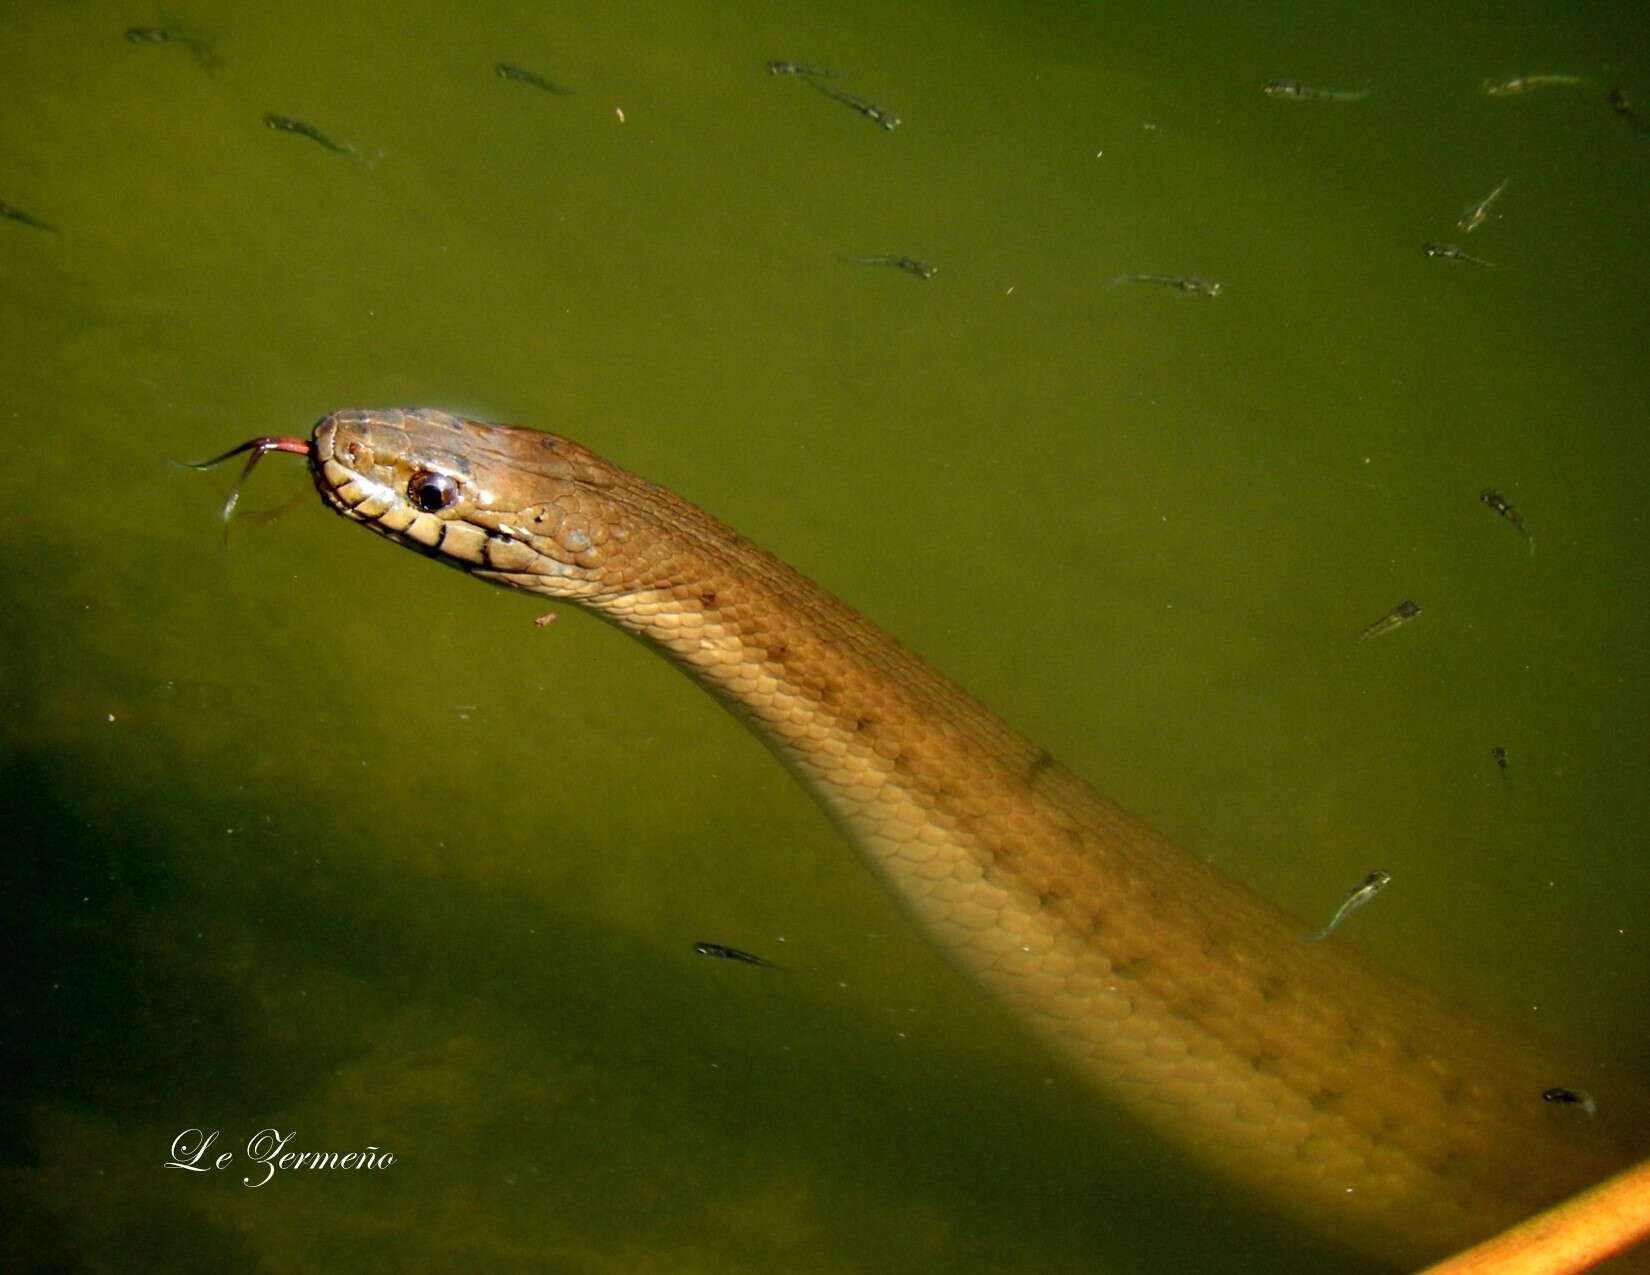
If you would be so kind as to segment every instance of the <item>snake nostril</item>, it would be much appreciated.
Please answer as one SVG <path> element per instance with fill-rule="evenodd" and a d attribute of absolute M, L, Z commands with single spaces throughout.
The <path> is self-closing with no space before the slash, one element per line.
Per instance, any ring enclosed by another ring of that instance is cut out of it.
<path fill-rule="evenodd" d="M 450 475 L 421 470 L 410 479 L 407 490 L 409 500 L 421 510 L 428 513 L 436 513 L 448 507 L 458 499 L 458 485 Z"/>

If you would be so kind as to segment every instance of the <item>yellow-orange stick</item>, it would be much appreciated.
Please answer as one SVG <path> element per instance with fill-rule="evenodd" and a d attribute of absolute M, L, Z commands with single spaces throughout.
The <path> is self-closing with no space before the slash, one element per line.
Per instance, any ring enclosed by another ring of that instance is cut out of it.
<path fill-rule="evenodd" d="M 1561 1275 L 1588 1270 L 1600 1262 L 1617 1255 L 1650 1236 L 1650 1161 L 1646 1161 L 1605 1181 L 1452 1258 L 1428 1268 L 1421 1275 Z"/>

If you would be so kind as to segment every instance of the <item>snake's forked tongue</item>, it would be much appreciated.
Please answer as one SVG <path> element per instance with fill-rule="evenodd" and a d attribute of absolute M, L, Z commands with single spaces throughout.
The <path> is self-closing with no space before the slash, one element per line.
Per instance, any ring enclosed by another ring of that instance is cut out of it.
<path fill-rule="evenodd" d="M 226 524 L 231 518 L 240 496 L 242 485 L 262 457 L 271 452 L 278 451 L 310 456 L 311 444 L 307 439 L 287 436 L 266 436 L 249 440 L 211 459 L 200 462 L 179 462 L 189 467 L 203 470 L 213 468 L 228 459 L 243 452 L 250 453 L 246 463 L 235 483 L 222 510 L 222 517 Z"/>

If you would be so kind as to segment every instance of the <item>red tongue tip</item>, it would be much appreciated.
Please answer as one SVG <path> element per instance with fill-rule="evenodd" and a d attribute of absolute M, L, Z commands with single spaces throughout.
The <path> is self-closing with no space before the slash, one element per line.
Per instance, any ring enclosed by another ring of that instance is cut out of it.
<path fill-rule="evenodd" d="M 211 468 L 243 452 L 252 452 L 254 459 L 271 451 L 279 451 L 308 456 L 312 450 L 309 440 L 288 436 L 265 436 L 246 441 L 211 459 L 200 462 L 181 462 L 188 467 L 200 469 Z"/>
<path fill-rule="evenodd" d="M 239 499 L 241 487 L 262 457 L 270 452 L 279 451 L 310 457 L 313 448 L 308 440 L 290 436 L 265 436 L 249 440 L 207 461 L 188 464 L 192 468 L 209 469 L 243 452 L 250 454 L 222 510 L 222 517 L 227 527 Z"/>

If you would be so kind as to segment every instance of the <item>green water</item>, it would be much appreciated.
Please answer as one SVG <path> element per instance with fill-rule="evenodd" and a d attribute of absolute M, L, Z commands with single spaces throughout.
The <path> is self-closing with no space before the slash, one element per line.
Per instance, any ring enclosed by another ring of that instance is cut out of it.
<path fill-rule="evenodd" d="M 1343 1256 L 1213 1187 L 1089 1095 L 928 948 L 761 746 L 661 660 L 574 612 L 539 631 L 533 601 L 483 589 L 322 513 L 294 463 L 259 470 L 244 507 L 301 506 L 223 537 L 215 515 L 231 479 L 170 466 L 347 406 L 425 403 L 562 431 L 701 502 L 868 612 L 1120 801 L 1316 926 L 1373 866 L 1395 879 L 1344 936 L 1392 965 L 1621 1068 L 1650 1062 L 1647 742 L 1646 216 L 1650 143 L 1602 104 L 1613 84 L 1650 103 L 1640 6 L 1594 6 L 1567 20 L 1455 2 L 1379 19 L 1362 6 L 1155 6 L 1152 16 L 1060 5 L 874 6 L 198 5 L 173 21 L 213 34 L 222 69 L 208 76 L 184 47 L 125 42 L 136 8 L 12 3 L 0 19 L 0 198 L 62 232 L 0 221 L 4 769 L 7 1088 L 0 1155 L 15 1263 L 46 1269 L 778 1270 L 1119 1271 L 1354 1269 Z M 306 1150 L 390 1149 L 387 1171 L 283 1176 L 263 1188 L 162 1167 L 179 1131 L 215 1128 L 228 1148 L 273 1125 Z M 777 56 L 852 70 L 845 86 L 904 117 L 892 134 L 762 65 Z M 1519 71 L 1585 73 L 1588 84 L 1496 101 L 1475 92 L 1483 77 Z M 1256 90 L 1266 77 L 1377 92 L 1355 105 L 1272 100 Z M 1215 301 L 1107 279 L 1125 271 L 1201 275 L 1224 284 Z M 360 151 L 355 159 L 261 125 L 266 111 L 302 119 Z M 1415 623 L 1360 649 L 1353 635 L 1403 598 L 1423 604 Z M 761 951 L 784 967 L 763 971 L 695 957 L 701 938 Z M 933 281 L 835 259 L 882 252 L 936 263 Z M 1506 176 L 1497 218 L 1466 239 L 1453 220 Z M 1536 552 L 1477 500 L 1489 485 L 1526 514 Z M 1499 271 L 1424 259 L 1424 239 L 1460 242 Z M 494 76 L 503 59 L 576 90 L 556 97 Z"/>

